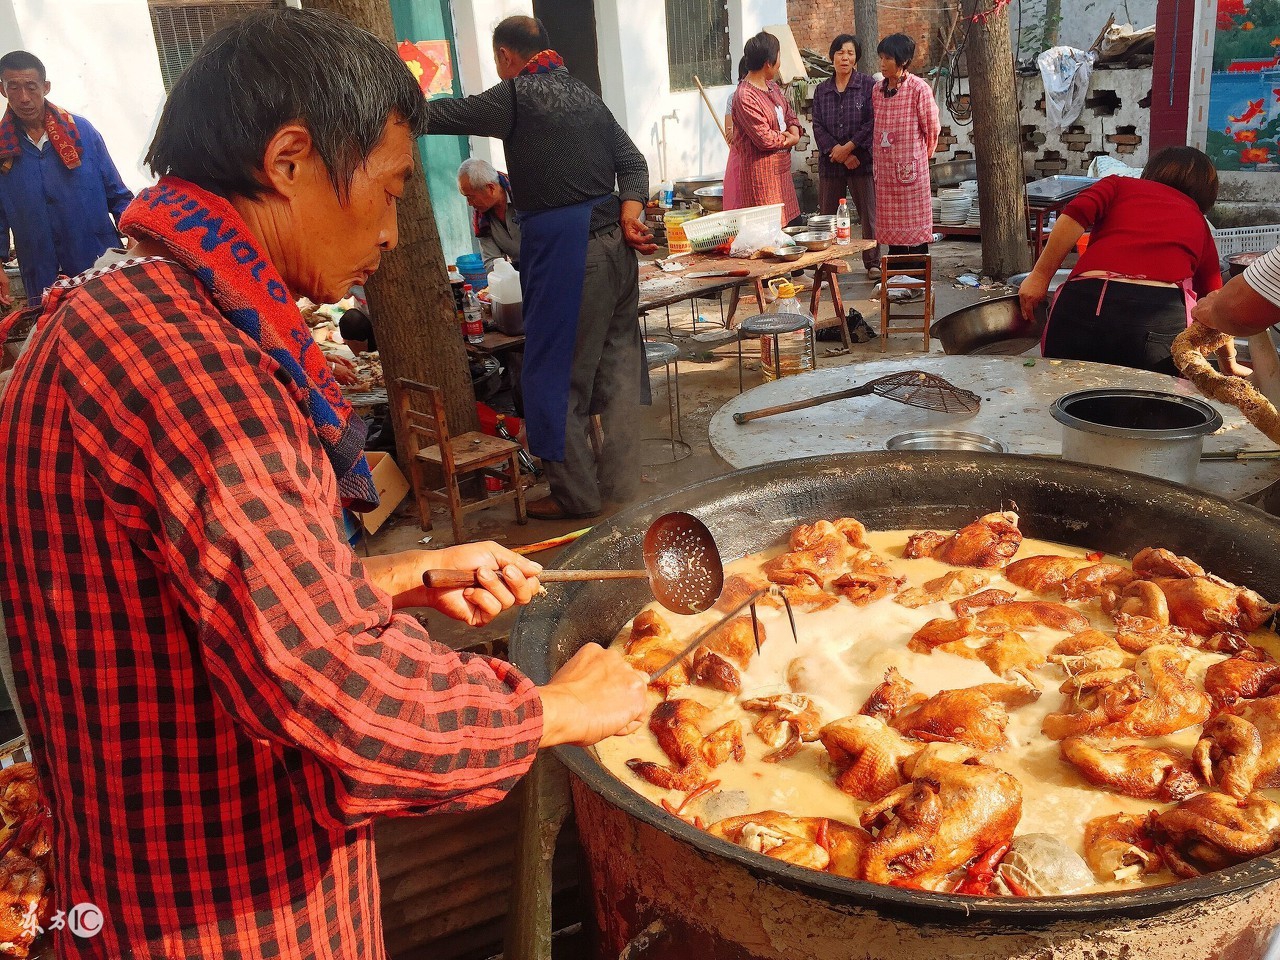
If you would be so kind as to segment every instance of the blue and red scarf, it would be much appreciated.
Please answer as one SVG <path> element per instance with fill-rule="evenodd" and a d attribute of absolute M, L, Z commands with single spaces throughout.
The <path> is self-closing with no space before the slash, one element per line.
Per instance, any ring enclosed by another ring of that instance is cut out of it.
<path fill-rule="evenodd" d="M 360 511 L 376 508 L 379 498 L 363 450 L 367 427 L 349 405 L 286 286 L 234 208 L 226 200 L 179 178 L 163 177 L 156 186 L 143 190 L 126 210 L 119 224 L 123 233 L 136 239 L 151 239 L 163 245 L 172 259 L 193 272 L 227 319 L 271 356 L 300 391 L 303 403 L 336 474 L 344 506 Z"/>
<path fill-rule="evenodd" d="M 477 237 L 488 236 L 490 232 L 491 210 L 482 212 L 472 208 L 473 235 Z M 498 178 L 498 183 L 504 192 L 510 206 L 511 190 L 510 183 L 506 174 L 500 171 L 496 171 Z"/>
<path fill-rule="evenodd" d="M 547 74 L 558 68 L 563 68 L 565 64 L 563 58 L 553 50 L 549 49 L 539 52 L 529 59 L 520 72 L 521 75 Z"/>
<path fill-rule="evenodd" d="M 83 150 L 80 136 L 73 115 L 45 101 L 44 129 L 49 141 L 67 170 L 74 170 L 81 165 Z M 8 173 L 21 150 L 21 139 L 25 134 L 13 110 L 8 108 L 0 121 L 0 173 Z"/>

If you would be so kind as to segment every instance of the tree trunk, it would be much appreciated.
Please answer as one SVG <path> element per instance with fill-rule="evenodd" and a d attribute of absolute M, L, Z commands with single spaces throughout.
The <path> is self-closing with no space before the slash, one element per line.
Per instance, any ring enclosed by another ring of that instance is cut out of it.
<path fill-rule="evenodd" d="M 971 23 L 968 35 L 969 88 L 972 102 L 973 129 L 972 135 L 977 165 L 984 274 L 1001 278 L 1030 269 L 1021 144 L 1010 32 L 1007 16 L 1003 10 L 989 17 L 986 23 Z"/>
<path fill-rule="evenodd" d="M 879 69 L 879 62 L 876 50 L 879 40 L 877 0 L 854 0 L 854 31 L 861 45 L 862 55 L 857 66 L 860 71 L 873 76 Z"/>
<path fill-rule="evenodd" d="M 443 388 L 450 431 L 456 434 L 479 427 L 465 346 L 457 320 L 446 266 L 419 153 L 414 149 L 415 170 L 399 203 L 398 225 L 399 237 L 397 249 L 383 257 L 378 271 L 369 283 L 367 291 L 392 411 L 397 410 L 398 378 L 410 378 Z M 338 13 L 392 45 L 396 41 L 389 0 L 307 0 L 307 7 Z M 398 462 L 407 468 L 409 431 L 406 423 L 395 422 Z"/>

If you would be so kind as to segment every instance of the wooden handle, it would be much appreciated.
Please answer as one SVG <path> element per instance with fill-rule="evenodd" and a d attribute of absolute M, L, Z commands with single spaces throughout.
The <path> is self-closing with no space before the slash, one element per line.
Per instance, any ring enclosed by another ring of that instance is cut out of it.
<path fill-rule="evenodd" d="M 537 576 L 541 582 L 570 582 L 627 579 L 648 579 L 649 575 L 647 570 L 564 570 L 552 569 L 543 571 Z M 476 571 L 436 569 L 426 571 L 423 575 L 423 584 L 432 589 L 451 589 L 479 585 Z"/>
<path fill-rule="evenodd" d="M 715 108 L 712 104 L 699 78 L 695 74 L 694 79 L 702 98 L 727 145 L 732 145 L 731 139 L 727 133 L 719 116 Z"/>
<path fill-rule="evenodd" d="M 874 391 L 868 386 L 860 386 L 846 390 L 811 397 L 788 403 L 733 414 L 734 422 L 741 425 L 751 421 L 783 413 L 809 408 L 838 400 L 867 395 Z"/>

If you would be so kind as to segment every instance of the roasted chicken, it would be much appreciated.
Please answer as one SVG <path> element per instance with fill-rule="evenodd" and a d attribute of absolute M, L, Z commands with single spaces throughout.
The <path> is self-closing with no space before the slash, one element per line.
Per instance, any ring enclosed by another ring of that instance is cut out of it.
<path fill-rule="evenodd" d="M 1060 742 L 1061 757 L 1073 765 L 1091 784 L 1134 798 L 1168 803 L 1184 799 L 1198 790 L 1200 785 L 1193 770 L 1191 758 L 1172 750 L 1151 748 L 1139 745 L 1110 747 L 1099 744 L 1086 737 L 1067 737 Z"/>
<path fill-rule="evenodd" d="M 52 911 L 52 896 L 46 871 L 31 858 L 11 850 L 0 862 L 0 952 L 9 957 L 26 958 L 36 938 L 37 927 L 48 927 Z"/>
<path fill-rule="evenodd" d="M 1239 800 L 1221 793 L 1209 792 L 1193 796 L 1167 811 L 1150 815 L 1149 829 L 1165 862 L 1179 877 L 1190 878 L 1238 864 L 1250 859 L 1273 852 L 1280 846 L 1280 806 L 1259 793 L 1252 793 Z"/>
<path fill-rule="evenodd" d="M 1086 861 L 1097 878 L 1102 882 L 1124 881 L 1144 874 L 1158 872 L 1163 864 L 1148 829 L 1147 817 L 1128 814 L 1114 814 L 1092 819 L 1085 824 L 1083 847 Z"/>
<path fill-rule="evenodd" d="M 903 782 L 901 770 L 902 763 L 923 748 L 920 743 L 907 741 L 903 736 L 879 719 L 870 716 L 858 715 L 837 720 L 823 727 L 819 735 L 837 771 L 836 784 L 841 790 L 860 800 L 872 802 L 879 800 Z"/>
<path fill-rule="evenodd" d="M 927 697 L 916 691 L 910 681 L 906 680 L 896 668 L 891 667 L 886 670 L 883 681 L 875 687 L 859 711 L 860 715 L 873 717 L 888 722 L 904 710 L 923 702 Z"/>
<path fill-rule="evenodd" d="M 690 678 L 700 685 L 735 693 L 741 689 L 741 672 L 757 653 L 757 646 L 764 643 L 766 636 L 765 625 L 749 616 L 740 616 L 731 620 L 715 632 L 694 653 Z"/>
<path fill-rule="evenodd" d="M 1012 512 L 989 513 L 948 536 L 930 530 L 909 537 L 903 555 L 908 558 L 930 557 L 953 566 L 999 569 L 1017 552 L 1022 540 L 1017 514 Z"/>
<path fill-rule="evenodd" d="M 895 602 L 912 609 L 932 603 L 957 600 L 970 595 L 983 588 L 990 582 L 991 576 L 977 570 L 963 569 L 948 572 L 934 579 L 927 581 L 921 586 L 902 591 L 895 598 Z"/>
<path fill-rule="evenodd" d="M 992 848 L 1010 841 L 1021 816 L 1022 790 L 1017 780 L 1006 772 L 976 762 L 950 746 L 934 743 L 903 764 L 909 781 L 863 811 L 860 823 L 876 835 L 865 851 L 864 879 L 878 883 L 933 889 L 951 873 Z"/>
<path fill-rule="evenodd" d="M 905 580 L 901 578 L 872 573 L 851 572 L 841 575 L 833 583 L 836 592 L 856 606 L 863 607 L 892 594 L 901 588 Z"/>
<path fill-rule="evenodd" d="M 1044 555 L 1025 558 L 1009 564 L 1003 571 L 1005 577 L 1015 584 L 1037 593 L 1060 593 L 1067 600 L 1079 600 L 1099 597 L 1107 587 L 1119 588 L 1134 578 L 1132 571 L 1118 564 L 1097 561 L 1087 558 Z"/>
<path fill-rule="evenodd" d="M 664 700 L 655 707 L 650 717 L 649 726 L 663 752 L 670 758 L 671 766 L 665 767 L 654 762 L 635 759 L 627 761 L 627 766 L 638 776 L 660 788 L 689 792 L 705 783 L 711 770 L 730 759 L 740 762 L 745 758 L 741 723 L 736 719 L 704 734 L 704 729 L 710 725 L 711 713 L 710 709 L 691 699 Z"/>
<path fill-rule="evenodd" d="M 1132 662 L 1133 658 L 1121 648 L 1114 637 L 1092 629 L 1087 629 L 1062 640 L 1052 648 L 1047 660 L 1063 669 L 1068 677 L 1088 672 L 1125 666 Z"/>
<path fill-rule="evenodd" d="M 624 657 L 629 664 L 647 675 L 655 672 L 672 659 L 685 646 L 685 642 L 674 637 L 669 624 L 661 615 L 651 610 L 645 610 L 636 616 L 624 648 Z M 665 697 L 673 690 L 690 683 L 689 664 L 685 661 L 674 666 L 661 677 L 649 685 Z"/>
<path fill-rule="evenodd" d="M 1025 684 L 1009 683 L 993 683 L 955 690 L 946 690 L 901 713 L 891 720 L 891 726 L 907 737 L 928 742 L 958 743 L 983 751 L 1001 749 L 1009 744 L 1004 733 L 1009 720 L 1006 708 L 1025 705 L 1038 697 L 1040 691 Z"/>
<path fill-rule="evenodd" d="M 1232 705 L 1243 699 L 1249 699 L 1264 695 L 1280 675 L 1280 665 L 1265 651 L 1255 646 L 1248 646 L 1227 659 L 1211 665 L 1205 673 L 1204 690 L 1212 698 L 1216 707 L 1220 708 Z"/>
<path fill-rule="evenodd" d="M 821 725 L 821 718 L 815 705 L 808 697 L 794 693 L 745 700 L 740 704 L 745 710 L 760 714 L 753 727 L 756 734 L 774 750 L 762 758 L 766 762 L 777 762 L 795 755 L 802 743 L 817 741 Z"/>
<path fill-rule="evenodd" d="M 710 826 L 707 832 L 745 848 L 794 865 L 854 878 L 861 876 L 864 853 L 871 840 L 870 835 L 859 827 L 841 821 L 815 817 L 797 817 L 771 810 L 767 810 L 724 819 Z"/>
<path fill-rule="evenodd" d="M 1270 696 L 1262 699 L 1243 701 L 1205 723 L 1194 753 L 1195 761 L 1204 779 L 1222 792 L 1239 799 L 1258 789 L 1280 787 L 1280 696 Z"/>

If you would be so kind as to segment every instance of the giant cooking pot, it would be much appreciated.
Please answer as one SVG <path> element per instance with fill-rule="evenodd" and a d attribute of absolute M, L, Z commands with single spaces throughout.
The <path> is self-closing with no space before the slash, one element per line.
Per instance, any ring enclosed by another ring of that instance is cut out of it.
<path fill-rule="evenodd" d="M 830 958 L 1012 960 L 1155 958 L 1162 960 L 1251 960 L 1262 955 L 1267 936 L 1280 917 L 1280 857 L 1270 856 L 1194 880 L 1124 893 L 1037 899 L 959 897 L 871 884 L 795 868 L 712 837 L 646 801 L 602 766 L 588 749 L 560 748 L 557 753 L 571 773 L 579 830 L 594 900 L 599 957 L 615 958 L 630 943 L 630 960 L 662 958 L 810 960 Z M 563 567 L 637 567 L 644 531 L 653 517 L 670 510 L 688 510 L 707 522 L 727 560 L 781 542 L 797 522 L 853 515 L 872 528 L 955 528 L 986 512 L 1016 506 L 1024 534 L 1129 556 L 1142 546 L 1157 545 L 1192 556 L 1216 573 L 1273 597 L 1280 591 L 1280 520 L 1254 509 L 1144 476 L 1041 458 L 955 453 L 869 453 L 796 460 L 739 471 L 629 509 L 600 524 L 559 557 Z M 586 641 L 608 642 L 650 597 L 643 585 L 609 582 L 548 585 L 546 594 L 520 612 L 510 643 L 516 664 L 541 683 Z"/>

